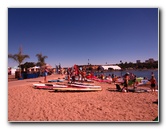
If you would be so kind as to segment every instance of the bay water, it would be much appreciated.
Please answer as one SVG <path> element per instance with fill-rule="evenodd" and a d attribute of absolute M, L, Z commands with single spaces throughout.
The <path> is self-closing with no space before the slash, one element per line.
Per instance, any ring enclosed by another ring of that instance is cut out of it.
<path fill-rule="evenodd" d="M 113 74 L 117 76 L 121 76 L 122 74 L 122 76 L 126 74 L 127 72 L 135 74 L 137 77 L 146 77 L 148 80 L 151 79 L 151 73 L 153 72 L 157 82 L 158 82 L 159 78 L 159 76 L 158 69 L 154 69 L 156 70 L 128 70 L 118 71 L 114 71 L 100 72 L 96 72 L 93 74 L 97 75 L 104 74 L 106 76 L 110 75 L 108 74 L 112 75 Z"/>

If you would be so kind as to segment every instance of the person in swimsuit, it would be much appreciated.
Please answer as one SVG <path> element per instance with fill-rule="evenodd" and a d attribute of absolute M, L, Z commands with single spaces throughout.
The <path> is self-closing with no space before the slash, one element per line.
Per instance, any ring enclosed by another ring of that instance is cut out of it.
<path fill-rule="evenodd" d="M 137 88 L 136 75 L 133 75 L 133 88 L 136 89 Z"/>
<path fill-rule="evenodd" d="M 47 82 L 47 79 L 48 71 L 47 67 L 45 67 L 44 72 L 44 82 Z"/>
<path fill-rule="evenodd" d="M 156 81 L 155 77 L 153 76 L 152 75 L 150 80 L 151 84 L 151 89 L 153 93 L 155 91 Z"/>
<path fill-rule="evenodd" d="M 86 71 L 84 69 L 81 74 L 82 76 L 82 82 L 86 80 Z"/>
<path fill-rule="evenodd" d="M 75 83 L 75 79 L 76 73 L 74 69 L 71 74 L 72 79 L 71 83 Z"/>
<path fill-rule="evenodd" d="M 69 67 L 67 70 L 67 75 L 68 83 L 70 83 L 71 71 L 71 69 Z"/>

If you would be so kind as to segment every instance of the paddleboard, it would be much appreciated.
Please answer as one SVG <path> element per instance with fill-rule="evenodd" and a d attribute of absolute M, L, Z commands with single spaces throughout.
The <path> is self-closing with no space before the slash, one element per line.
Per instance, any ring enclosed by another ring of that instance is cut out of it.
<path fill-rule="evenodd" d="M 102 86 L 89 85 L 82 85 L 70 84 L 69 86 L 80 88 L 89 88 L 100 89 L 101 87 Z"/>
<path fill-rule="evenodd" d="M 90 91 L 101 91 L 103 89 L 99 88 L 101 89 L 97 89 L 85 88 L 71 88 L 67 87 L 69 88 L 53 88 L 53 90 L 58 91 L 75 91 L 80 92 L 78 91 L 82 92 L 85 91 L 83 92 L 87 91 L 85 92 Z"/>
<path fill-rule="evenodd" d="M 48 82 L 63 82 L 65 80 L 63 79 L 57 79 L 53 80 L 48 80 Z"/>
<path fill-rule="evenodd" d="M 74 82 L 76 83 L 70 83 L 72 84 L 81 85 L 94 86 L 94 84 L 84 83 Z"/>
<path fill-rule="evenodd" d="M 57 87 L 62 88 L 63 87 L 64 88 L 68 86 L 64 85 L 60 85 L 48 84 L 47 84 L 33 84 L 33 87 L 37 89 L 54 89 L 52 88 Z"/>

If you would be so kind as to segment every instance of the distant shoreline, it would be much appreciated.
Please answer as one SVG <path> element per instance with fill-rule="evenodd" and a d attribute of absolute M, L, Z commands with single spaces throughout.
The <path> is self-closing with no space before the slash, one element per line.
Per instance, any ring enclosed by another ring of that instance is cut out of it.
<path fill-rule="evenodd" d="M 158 68 L 156 69 L 126 69 L 121 71 L 129 70 L 133 70 L 144 71 L 149 71 L 153 70 L 154 71 L 158 70 Z"/>
<path fill-rule="evenodd" d="M 120 71 L 157 71 L 159 69 L 124 69 L 120 70 L 110 70 L 112 71 L 107 70 L 103 70 L 103 72 L 107 72 Z M 93 70 L 91 71 L 98 72 L 98 70 L 97 70 Z M 100 73 L 102 70 L 99 70 Z"/>

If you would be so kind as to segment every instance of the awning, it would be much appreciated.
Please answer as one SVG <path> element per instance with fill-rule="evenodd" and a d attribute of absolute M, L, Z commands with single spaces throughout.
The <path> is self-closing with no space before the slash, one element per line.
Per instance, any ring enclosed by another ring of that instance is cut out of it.
<path fill-rule="evenodd" d="M 108 70 L 110 68 L 116 70 L 120 70 L 122 69 L 118 66 L 116 65 L 113 65 L 109 66 L 101 66 L 104 70 Z"/>

